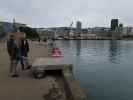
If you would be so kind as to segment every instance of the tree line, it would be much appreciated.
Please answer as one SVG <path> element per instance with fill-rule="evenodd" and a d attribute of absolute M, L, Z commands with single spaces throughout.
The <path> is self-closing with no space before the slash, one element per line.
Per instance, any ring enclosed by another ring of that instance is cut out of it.
<path fill-rule="evenodd" d="M 39 38 L 39 34 L 37 33 L 36 29 L 28 27 L 19 27 L 19 31 L 22 32 L 26 33 L 26 38 L 30 39 L 34 39 Z"/>

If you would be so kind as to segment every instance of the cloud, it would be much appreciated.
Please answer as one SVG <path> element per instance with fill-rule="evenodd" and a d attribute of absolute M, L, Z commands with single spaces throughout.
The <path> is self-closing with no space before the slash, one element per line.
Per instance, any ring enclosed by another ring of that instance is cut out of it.
<path fill-rule="evenodd" d="M 110 20 L 113 18 L 119 18 L 121 22 L 125 24 L 126 25 L 132 25 L 133 22 L 132 17 L 133 16 L 132 11 L 132 7 L 133 1 L 131 0 L 2 0 L 0 4 L 0 20 L 8 21 L 12 21 L 12 18 L 15 17 L 18 22 L 20 22 L 28 24 L 34 27 L 40 27 L 67 26 L 73 21 L 75 22 L 79 20 L 80 21 L 82 21 L 83 25 L 83 27 L 102 26 L 106 26 L 109 27 L 110 25 Z"/>

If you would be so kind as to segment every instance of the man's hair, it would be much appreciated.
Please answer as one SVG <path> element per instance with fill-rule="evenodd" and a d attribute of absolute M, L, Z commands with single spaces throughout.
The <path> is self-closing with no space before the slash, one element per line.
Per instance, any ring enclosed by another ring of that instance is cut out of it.
<path fill-rule="evenodd" d="M 9 39 L 14 39 L 14 35 L 9 35 Z"/>
<path fill-rule="evenodd" d="M 15 36 L 11 34 L 9 37 L 13 37 Z"/>

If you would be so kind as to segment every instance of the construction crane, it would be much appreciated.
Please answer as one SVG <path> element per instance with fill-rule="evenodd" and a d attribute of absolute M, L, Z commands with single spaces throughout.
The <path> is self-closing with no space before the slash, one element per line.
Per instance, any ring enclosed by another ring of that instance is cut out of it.
<path fill-rule="evenodd" d="M 72 27 L 73 23 L 72 21 L 69 27 Z"/>
<path fill-rule="evenodd" d="M 70 31 L 69 29 L 68 37 L 70 37 L 73 32 L 72 31 L 73 22 L 72 21 L 69 27 Z"/>

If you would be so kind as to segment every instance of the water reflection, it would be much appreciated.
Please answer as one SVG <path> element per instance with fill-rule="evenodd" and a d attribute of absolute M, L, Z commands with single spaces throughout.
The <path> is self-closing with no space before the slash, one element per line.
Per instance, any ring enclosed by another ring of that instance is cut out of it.
<path fill-rule="evenodd" d="M 61 43 L 58 43 L 58 46 L 60 44 L 62 47 L 69 48 L 71 47 L 71 41 L 61 41 Z"/>
<path fill-rule="evenodd" d="M 76 55 L 79 56 L 81 52 L 81 41 L 76 41 L 76 51 L 77 49 Z"/>
<path fill-rule="evenodd" d="M 74 40 L 76 41 L 59 41 L 59 47 L 64 48 L 62 52 L 66 55 L 70 55 L 68 59 L 72 61 L 72 63 L 74 66 L 74 72 L 75 78 L 79 80 L 81 83 L 82 87 L 89 91 L 87 93 L 93 97 L 89 100 L 133 100 L 132 89 L 133 85 L 133 77 L 132 79 L 133 73 L 132 74 L 133 66 L 133 60 L 132 62 L 133 56 L 133 41 L 90 41 L 92 40 L 86 41 L 78 41 Z M 76 54 L 77 56 L 74 55 Z"/>
<path fill-rule="evenodd" d="M 115 40 L 111 40 L 113 41 L 109 41 L 109 61 L 113 63 L 118 64 L 120 62 L 119 59 L 120 52 L 119 45 L 119 41 Z"/>

